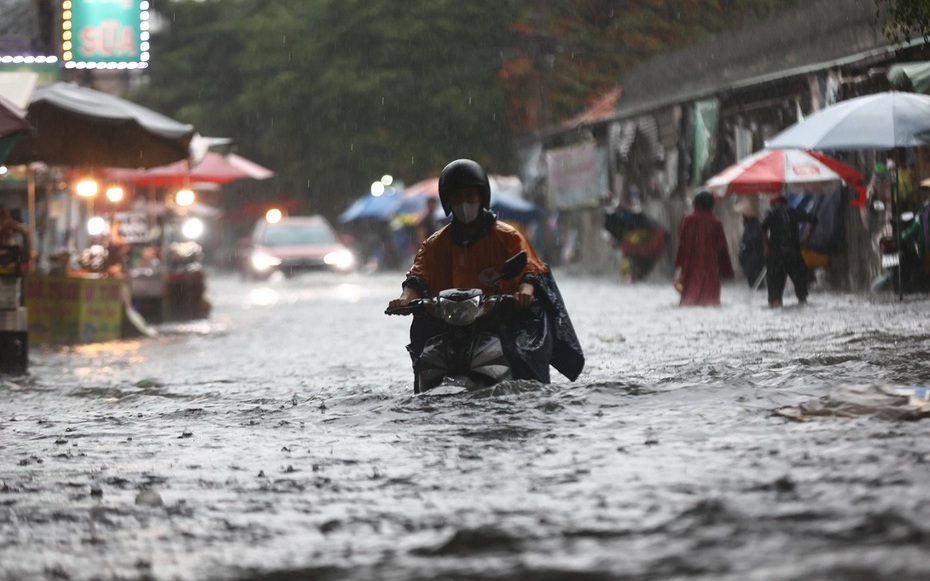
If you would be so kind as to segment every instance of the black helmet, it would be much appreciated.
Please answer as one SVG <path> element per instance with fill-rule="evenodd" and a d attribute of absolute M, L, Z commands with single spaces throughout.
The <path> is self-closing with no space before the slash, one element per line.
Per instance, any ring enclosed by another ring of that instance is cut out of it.
<path fill-rule="evenodd" d="M 440 173 L 438 186 L 440 201 L 447 217 L 451 212 L 450 197 L 453 191 L 468 187 L 475 187 L 481 192 L 481 207 L 487 210 L 490 206 L 490 186 L 487 174 L 479 164 L 471 160 L 465 159 L 459 159 L 448 164 Z"/>

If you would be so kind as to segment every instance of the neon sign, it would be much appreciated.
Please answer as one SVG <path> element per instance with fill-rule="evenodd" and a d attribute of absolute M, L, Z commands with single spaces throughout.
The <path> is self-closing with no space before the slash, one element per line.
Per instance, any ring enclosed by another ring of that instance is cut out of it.
<path fill-rule="evenodd" d="M 146 67 L 149 59 L 149 1 L 143 0 L 62 0 L 62 60 L 67 68 L 97 68 L 120 69 Z"/>

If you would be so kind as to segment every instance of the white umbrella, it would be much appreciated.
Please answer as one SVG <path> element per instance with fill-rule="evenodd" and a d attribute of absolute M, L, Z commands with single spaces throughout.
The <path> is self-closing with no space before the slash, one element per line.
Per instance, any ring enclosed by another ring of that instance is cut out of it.
<path fill-rule="evenodd" d="M 777 135 L 766 143 L 767 149 L 861 150 L 885 150 L 903 147 L 930 145 L 930 96 L 913 93 L 892 91 L 863 96 L 840 102 L 815 113 Z"/>

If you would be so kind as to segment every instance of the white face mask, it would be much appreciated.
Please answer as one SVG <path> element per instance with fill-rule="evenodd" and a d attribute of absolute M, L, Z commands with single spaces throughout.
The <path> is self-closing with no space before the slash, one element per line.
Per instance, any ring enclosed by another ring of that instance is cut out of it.
<path fill-rule="evenodd" d="M 452 211 L 455 218 L 464 224 L 469 224 L 475 220 L 478 217 L 480 209 L 480 204 L 461 204 L 452 208 Z"/>

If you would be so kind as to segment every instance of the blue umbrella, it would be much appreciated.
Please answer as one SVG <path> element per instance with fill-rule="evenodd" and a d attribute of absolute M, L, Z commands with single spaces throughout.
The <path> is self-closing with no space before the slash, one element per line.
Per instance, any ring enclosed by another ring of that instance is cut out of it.
<path fill-rule="evenodd" d="M 502 220 L 527 223 L 540 219 L 544 212 L 541 206 L 502 189 L 497 189 L 492 186 L 490 209 Z M 405 196 L 395 210 L 395 216 L 419 216 L 424 212 L 429 194 L 415 194 L 410 196 Z M 436 218 L 444 222 L 446 217 L 440 205 L 436 212 Z"/>
<path fill-rule="evenodd" d="M 354 201 L 339 217 L 339 221 L 344 224 L 361 219 L 371 219 L 381 221 L 388 221 L 394 216 L 402 200 L 400 194 L 387 192 L 379 196 L 375 196 L 371 194 L 367 194 Z"/>
<path fill-rule="evenodd" d="M 528 223 L 539 219 L 543 213 L 543 209 L 536 204 L 528 200 L 509 194 L 492 190 L 491 199 L 491 210 L 502 220 L 524 223 Z"/>

